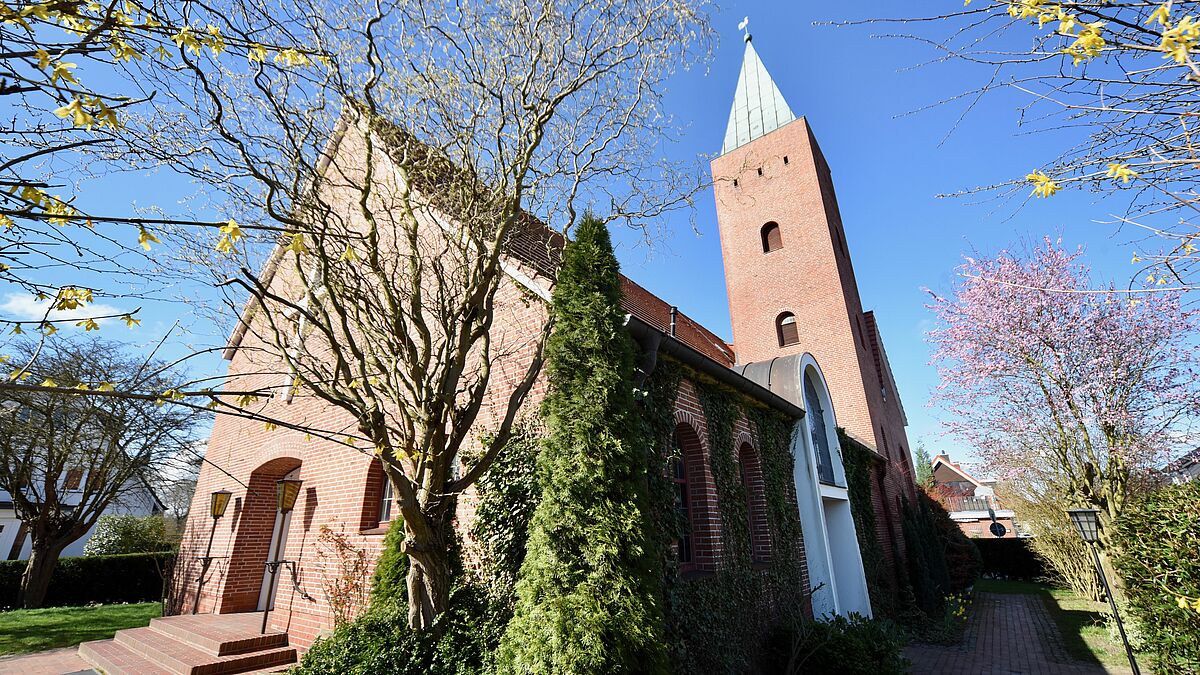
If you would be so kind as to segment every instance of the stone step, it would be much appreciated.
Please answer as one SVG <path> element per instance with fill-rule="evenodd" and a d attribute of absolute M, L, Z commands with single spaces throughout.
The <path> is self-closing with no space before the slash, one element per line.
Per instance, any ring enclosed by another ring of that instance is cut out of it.
<path fill-rule="evenodd" d="M 220 675 L 243 672 L 292 663 L 296 661 L 296 649 L 288 647 L 279 647 L 228 655 L 217 655 L 159 631 L 154 627 L 124 629 L 116 634 L 114 641 L 163 668 L 179 675 Z"/>
<path fill-rule="evenodd" d="M 78 652 L 81 658 L 90 665 L 108 675 L 175 675 L 175 674 L 112 640 L 102 640 L 82 643 L 79 647 Z"/>
<path fill-rule="evenodd" d="M 280 648 L 289 645 L 287 632 L 269 632 L 260 635 L 261 613 L 226 615 L 186 615 L 155 618 L 151 620 L 150 627 L 159 632 L 218 656 L 241 654 L 266 649 Z"/>

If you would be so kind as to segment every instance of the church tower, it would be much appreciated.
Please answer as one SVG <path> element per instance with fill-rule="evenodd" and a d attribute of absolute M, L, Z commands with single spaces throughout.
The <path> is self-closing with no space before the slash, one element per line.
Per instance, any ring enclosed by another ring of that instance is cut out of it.
<path fill-rule="evenodd" d="M 809 352 L 817 360 L 828 384 L 838 424 L 887 460 L 889 496 L 913 495 L 911 466 L 904 414 L 873 315 L 863 311 L 829 169 L 807 119 L 796 117 L 766 69 L 748 36 L 721 154 L 711 164 L 732 325 L 734 351 L 740 365 Z"/>

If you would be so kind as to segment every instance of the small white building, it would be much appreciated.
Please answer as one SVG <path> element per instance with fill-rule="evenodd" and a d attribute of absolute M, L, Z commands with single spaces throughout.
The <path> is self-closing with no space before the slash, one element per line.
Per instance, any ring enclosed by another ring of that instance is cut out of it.
<path fill-rule="evenodd" d="M 29 558 L 31 543 L 26 526 L 16 515 L 11 495 L 0 489 L 0 559 L 13 560 L 23 560 Z M 161 515 L 165 510 L 164 505 L 146 482 L 140 479 L 131 479 L 117 500 L 106 509 L 104 515 L 129 515 L 138 516 Z M 87 471 L 83 468 L 76 468 L 66 472 L 59 487 L 61 499 L 69 506 L 77 505 L 82 493 L 81 488 L 86 485 Z M 96 529 L 94 525 L 86 534 L 70 544 L 62 553 L 62 557 L 82 556 L 85 545 Z"/>

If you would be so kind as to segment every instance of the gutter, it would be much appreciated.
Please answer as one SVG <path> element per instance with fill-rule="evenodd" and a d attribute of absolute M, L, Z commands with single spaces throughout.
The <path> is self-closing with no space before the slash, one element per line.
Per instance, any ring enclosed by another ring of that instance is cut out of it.
<path fill-rule="evenodd" d="M 804 410 L 764 387 L 707 357 L 669 334 L 655 328 L 641 319 L 631 314 L 626 317 L 626 325 L 632 337 L 642 350 L 642 357 L 639 363 L 639 384 L 645 380 L 653 369 L 660 352 L 678 360 L 687 366 L 718 381 L 795 419 L 802 419 L 805 414 Z"/>

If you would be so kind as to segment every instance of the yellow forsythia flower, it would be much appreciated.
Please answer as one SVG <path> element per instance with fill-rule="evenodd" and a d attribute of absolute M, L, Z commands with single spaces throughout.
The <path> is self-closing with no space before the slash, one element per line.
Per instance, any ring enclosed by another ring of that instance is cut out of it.
<path fill-rule="evenodd" d="M 143 227 L 139 226 L 139 232 L 138 241 L 142 248 L 147 251 L 151 250 L 150 242 L 161 243 L 159 239 L 156 236 L 149 232 Z"/>
<path fill-rule="evenodd" d="M 293 48 L 289 48 L 276 53 L 272 60 L 276 63 L 285 66 L 305 66 L 311 64 L 307 55 Z"/>
<path fill-rule="evenodd" d="M 83 108 L 80 100 L 76 98 L 67 104 L 54 110 L 55 115 L 64 119 L 70 117 L 74 126 L 86 128 L 90 129 L 95 123 L 95 118 L 87 111 Z"/>
<path fill-rule="evenodd" d="M 129 314 L 127 314 L 123 316 L 122 315 L 121 320 L 125 322 L 127 326 L 131 329 L 138 325 L 142 322 Z"/>
<path fill-rule="evenodd" d="M 298 255 L 310 252 L 304 241 L 304 235 L 301 233 L 295 233 L 291 238 L 289 245 L 288 245 L 286 249 Z"/>
<path fill-rule="evenodd" d="M 247 55 L 248 61 L 252 63 L 265 61 L 267 56 L 267 50 L 262 44 L 254 43 L 248 48 Z"/>
<path fill-rule="evenodd" d="M 1106 166 L 1108 167 L 1107 176 L 1121 181 L 1127 184 L 1133 178 L 1137 177 L 1138 173 L 1134 170 L 1130 169 L 1128 165 L 1119 163 L 1110 163 Z"/>
<path fill-rule="evenodd" d="M 1169 25 L 1169 3 L 1165 3 L 1158 6 L 1149 16 L 1145 23 L 1150 24 L 1156 21 L 1163 26 Z"/>
<path fill-rule="evenodd" d="M 222 253 L 230 253 L 234 251 L 234 244 L 243 237 L 239 224 L 231 218 L 227 223 L 219 228 L 220 236 L 216 249 Z"/>
<path fill-rule="evenodd" d="M 1056 181 L 1052 180 L 1044 173 L 1040 171 L 1035 171 L 1026 176 L 1026 179 L 1034 184 L 1034 194 L 1042 198 L 1047 198 L 1058 192 L 1061 188 Z"/>

